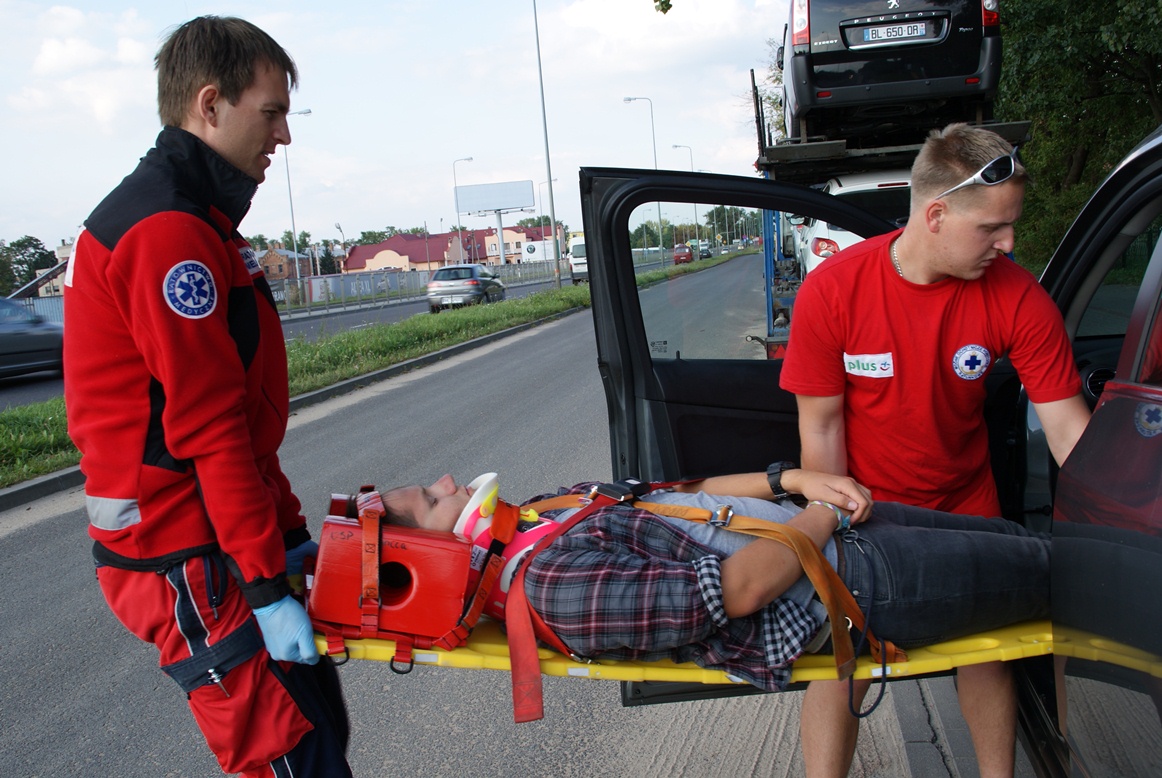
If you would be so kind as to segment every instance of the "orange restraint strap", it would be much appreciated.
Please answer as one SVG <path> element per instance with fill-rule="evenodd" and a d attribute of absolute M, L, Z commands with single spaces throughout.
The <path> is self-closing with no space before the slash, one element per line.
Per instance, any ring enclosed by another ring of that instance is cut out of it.
<path fill-rule="evenodd" d="M 726 508 L 716 513 L 703 509 L 677 505 L 634 502 L 634 507 L 654 513 L 704 523 L 777 541 L 794 551 L 828 612 L 831 628 L 832 648 L 839 678 L 846 679 L 854 673 L 856 660 L 847 623 L 865 633 L 876 661 L 899 662 L 907 661 L 906 653 L 889 641 L 878 641 L 866 626 L 863 613 L 842 580 L 808 536 L 796 528 L 756 518 L 735 515 Z M 592 500 L 582 495 L 566 495 L 528 506 L 540 511 L 569 507 L 583 507 L 580 511 L 539 542 L 514 577 L 506 605 L 506 625 L 508 634 L 513 688 L 514 720 L 518 723 L 543 719 L 543 689 L 536 644 L 538 638 L 560 653 L 577 658 L 547 626 L 529 604 L 524 588 L 524 572 L 533 556 L 601 506 L 634 499 L 630 496 L 620 500 L 598 494 Z M 674 484 L 650 484 L 651 490 Z"/>
<path fill-rule="evenodd" d="M 424 649 L 434 646 L 449 650 L 464 644 L 478 621 L 487 600 L 487 596 L 505 564 L 504 548 L 515 536 L 520 516 L 520 508 L 499 501 L 491 526 L 492 538 L 480 580 L 471 597 L 467 599 L 460 619 L 449 631 L 439 638 L 402 634 L 382 629 L 380 624 L 381 606 L 379 573 L 382 517 L 386 512 L 379 493 L 368 490 L 361 493 L 357 499 L 361 529 L 361 572 L 362 584 L 360 596 L 361 621 L 357 630 L 315 622 L 313 626 L 327 637 L 329 655 L 345 651 L 344 637 L 389 639 L 395 641 L 396 649 L 392 662 L 393 670 L 397 662 L 411 670 L 413 647 Z M 569 505 L 576 505 L 575 498 Z"/>
<path fill-rule="evenodd" d="M 907 661 L 906 653 L 889 641 L 878 641 L 866 626 L 863 613 L 844 583 L 817 547 L 805 533 L 793 527 L 747 516 L 735 515 L 725 506 L 717 513 L 703 509 L 677 505 L 637 502 L 635 507 L 660 515 L 665 515 L 702 523 L 710 523 L 727 529 L 773 540 L 780 543 L 794 551 L 827 610 L 831 626 L 832 648 L 840 680 L 850 677 L 855 669 L 854 650 L 844 617 L 850 620 L 851 626 L 866 634 L 875 661 L 892 663 Z"/>

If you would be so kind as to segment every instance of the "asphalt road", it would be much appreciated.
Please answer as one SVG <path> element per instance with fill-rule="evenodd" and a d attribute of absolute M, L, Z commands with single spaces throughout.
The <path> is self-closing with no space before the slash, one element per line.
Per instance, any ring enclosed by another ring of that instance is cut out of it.
<path fill-rule="evenodd" d="M 427 314 L 428 308 L 424 298 L 391 304 L 383 303 L 361 307 L 339 308 L 306 316 L 296 316 L 283 322 L 284 335 L 288 339 L 302 338 L 309 341 L 348 330 L 356 330 L 376 324 L 396 322 L 418 314 Z M 17 377 L 0 378 L 0 410 L 45 401 L 63 395 L 63 379 L 57 371 L 44 371 Z M 519 298 L 552 287 L 551 281 L 509 287 L 506 294 L 511 298 Z"/>

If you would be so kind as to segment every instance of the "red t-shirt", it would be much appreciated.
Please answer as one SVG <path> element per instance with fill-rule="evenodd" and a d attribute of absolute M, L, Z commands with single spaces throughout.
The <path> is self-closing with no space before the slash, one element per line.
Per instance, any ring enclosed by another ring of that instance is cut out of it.
<path fill-rule="evenodd" d="M 966 514 L 997 516 L 1000 510 L 989 461 L 987 430 L 983 413 L 986 391 L 984 378 L 998 359 L 1008 355 L 1033 403 L 1064 400 L 1080 392 L 1080 381 L 1059 310 L 1032 274 L 1011 261 L 996 261 L 978 281 L 949 278 L 927 286 L 910 283 L 897 274 L 889 258 L 889 243 L 899 232 L 863 241 L 822 264 L 806 278 L 795 301 L 789 345 L 779 385 L 794 394 L 823 397 L 843 395 L 848 474 L 871 489 L 875 498 Z"/>

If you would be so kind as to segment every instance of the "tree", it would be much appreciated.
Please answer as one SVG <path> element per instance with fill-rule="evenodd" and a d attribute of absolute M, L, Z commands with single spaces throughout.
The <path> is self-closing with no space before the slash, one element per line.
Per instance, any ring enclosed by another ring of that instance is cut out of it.
<path fill-rule="evenodd" d="M 385 230 L 379 231 L 363 231 L 358 238 L 351 241 L 351 245 L 373 245 L 382 242 L 400 233 L 394 226 L 388 226 Z"/>
<path fill-rule="evenodd" d="M 632 231 L 631 238 L 631 247 L 636 248 L 648 248 L 659 246 L 666 245 L 663 241 L 659 239 L 658 230 L 658 225 L 656 221 L 645 221 Z M 667 225 L 663 218 L 663 231 Z"/>
<path fill-rule="evenodd" d="M 311 242 L 311 234 L 307 231 L 300 231 L 297 240 L 297 247 L 300 254 L 306 254 L 306 248 L 310 246 Z M 285 230 L 281 238 L 284 248 L 294 250 L 296 244 L 292 237 L 291 230 Z"/>
<path fill-rule="evenodd" d="M 262 234 L 258 234 L 247 239 L 248 243 L 256 250 L 269 250 L 269 240 Z"/>
<path fill-rule="evenodd" d="M 1162 121 L 1162 9 L 1155 0 L 1121 0 L 1117 3 L 1097 5 L 1075 0 L 1009 0 L 1002 13 L 1005 54 L 996 115 L 1003 120 L 1031 120 L 1031 140 L 1020 154 L 1032 177 L 1017 235 L 1016 258 L 1034 270 L 1043 266 L 1074 217 L 1106 174 L 1135 144 Z"/>
<path fill-rule="evenodd" d="M 0 239 L 0 294 L 7 295 L 16 287 L 16 281 L 8 255 L 8 248 L 7 244 L 4 240 Z"/>
<path fill-rule="evenodd" d="M 27 235 L 4 246 L 0 246 L 0 254 L 7 263 L 13 276 L 15 288 L 21 286 L 36 278 L 36 270 L 52 268 L 58 263 L 55 253 L 47 249 L 39 239 Z"/>
<path fill-rule="evenodd" d="M 522 219 L 517 222 L 517 226 L 524 228 L 549 228 L 551 221 L 550 215 L 542 215 L 538 217 L 530 217 Z M 566 235 L 568 234 L 568 226 L 563 222 L 558 219 L 557 224 L 558 230 L 563 230 Z"/>
<path fill-rule="evenodd" d="M 324 242 L 321 250 L 319 254 L 319 262 L 321 273 L 325 275 L 329 275 L 337 273 L 336 257 L 330 242 Z"/>
<path fill-rule="evenodd" d="M 756 89 L 763 106 L 763 112 L 768 136 L 764 141 L 764 145 L 773 145 L 776 140 L 784 137 L 783 114 L 783 74 L 779 52 L 782 43 L 781 39 L 769 38 L 766 42 L 768 53 L 768 58 L 765 77 L 756 79 Z"/>

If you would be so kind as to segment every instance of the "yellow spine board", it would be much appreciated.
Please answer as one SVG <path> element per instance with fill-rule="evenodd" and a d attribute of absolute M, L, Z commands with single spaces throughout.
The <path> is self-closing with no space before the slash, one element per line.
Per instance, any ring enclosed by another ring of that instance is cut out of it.
<path fill-rule="evenodd" d="M 1008 661 L 1053 653 L 1053 635 L 1050 621 L 1043 620 L 1027 622 L 922 648 L 908 648 L 908 662 L 886 665 L 889 678 L 913 676 L 942 672 L 962 666 L 994 661 Z M 541 670 L 544 675 L 623 681 L 667 681 L 715 684 L 744 682 L 723 671 L 704 669 L 692 663 L 677 663 L 667 660 L 648 662 L 599 659 L 592 663 L 578 662 L 558 653 L 541 648 L 539 652 Z M 414 651 L 415 664 L 471 669 L 511 670 L 507 640 L 497 622 L 485 620 L 478 625 L 465 645 L 454 650 L 431 649 Z M 826 654 L 802 655 L 793 666 L 791 682 L 836 679 L 834 657 Z M 372 639 L 346 640 L 348 655 L 354 659 L 389 662 L 395 657 L 394 641 Z M 868 656 L 860 656 L 857 661 L 856 678 L 877 678 L 883 676 L 882 667 Z M 316 635 L 316 643 L 321 653 L 326 651 L 326 639 Z"/>

